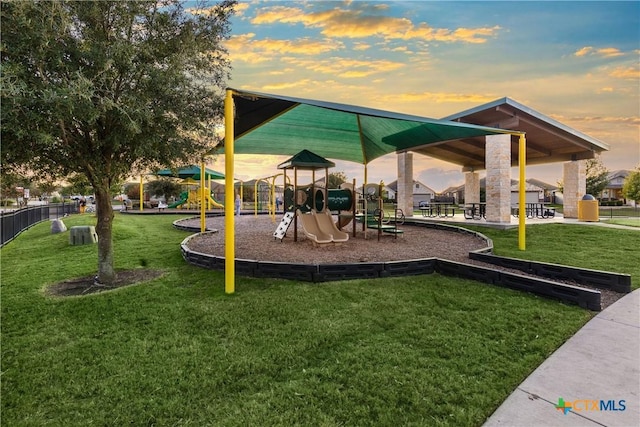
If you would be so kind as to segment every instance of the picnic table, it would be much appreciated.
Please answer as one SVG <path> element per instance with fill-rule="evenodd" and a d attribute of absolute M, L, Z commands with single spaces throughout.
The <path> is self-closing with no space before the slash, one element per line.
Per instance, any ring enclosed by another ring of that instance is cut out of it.
<path fill-rule="evenodd" d="M 535 203 L 525 203 L 525 212 L 526 218 L 534 219 L 532 218 L 546 219 L 551 218 L 555 216 L 555 208 L 548 206 L 541 202 Z M 512 215 L 517 218 L 520 212 L 519 205 L 513 205 L 512 208 Z"/>
<path fill-rule="evenodd" d="M 467 203 L 464 207 L 463 212 L 465 219 L 471 219 L 478 220 L 486 218 L 486 202 L 481 202 L 479 203 Z"/>
<path fill-rule="evenodd" d="M 456 205 L 452 203 L 429 203 L 427 204 L 420 204 L 419 208 L 421 211 L 423 217 L 429 217 L 433 218 L 438 217 L 451 217 L 455 216 L 455 211 Z"/>

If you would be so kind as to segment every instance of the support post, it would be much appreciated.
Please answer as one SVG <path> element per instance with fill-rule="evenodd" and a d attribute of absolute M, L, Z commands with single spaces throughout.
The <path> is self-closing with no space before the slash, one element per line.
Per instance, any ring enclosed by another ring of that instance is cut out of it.
<path fill-rule="evenodd" d="M 518 243 L 519 249 L 523 251 L 526 250 L 526 205 L 525 207 L 526 199 L 526 176 L 525 172 L 526 166 L 526 139 L 524 134 L 520 134 L 519 139 L 519 155 L 518 159 L 519 169 L 519 206 Z"/>
<path fill-rule="evenodd" d="M 140 204 L 139 209 L 142 213 L 143 209 L 144 194 L 143 191 L 143 177 L 144 176 L 140 175 L 139 192 Z"/>
<path fill-rule="evenodd" d="M 396 199 L 398 208 L 402 209 L 407 217 L 413 216 L 413 212 L 414 200 L 413 195 L 414 191 L 413 170 L 413 153 L 404 152 L 397 155 L 397 188 Z"/>
<path fill-rule="evenodd" d="M 505 223 L 510 223 L 511 215 L 511 134 L 486 135 L 486 138 L 486 206 L 486 218 L 487 222 Z"/>
<path fill-rule="evenodd" d="M 465 174 L 464 200 L 465 204 L 476 203 L 480 203 L 480 180 L 479 173 L 471 171 L 466 173 Z"/>
<path fill-rule="evenodd" d="M 564 218 L 578 218 L 578 206 L 581 199 L 586 193 L 586 167 L 585 162 L 581 160 L 567 162 L 563 166 L 563 179 L 564 183 L 563 196 L 563 214 Z"/>
<path fill-rule="evenodd" d="M 201 162 L 200 181 L 200 228 L 202 234 L 206 229 L 205 204 L 205 163 L 204 156 Z M 208 197 L 206 200 L 208 201 Z"/>
<path fill-rule="evenodd" d="M 232 90 L 227 89 L 224 106 L 225 118 L 225 223 L 225 293 L 229 294 L 233 294 L 235 290 L 235 231 L 234 187 L 234 110 Z"/>

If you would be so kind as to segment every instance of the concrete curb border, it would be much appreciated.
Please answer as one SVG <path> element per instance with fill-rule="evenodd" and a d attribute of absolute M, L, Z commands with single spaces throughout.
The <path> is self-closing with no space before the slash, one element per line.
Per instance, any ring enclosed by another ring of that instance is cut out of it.
<path fill-rule="evenodd" d="M 235 259 L 236 273 L 242 276 L 294 280 L 318 283 L 329 281 L 393 277 L 438 273 L 449 276 L 460 277 L 531 293 L 573 304 L 594 311 L 601 311 L 601 295 L 599 291 L 539 278 L 496 270 L 490 268 L 435 258 L 426 258 L 400 261 L 336 264 L 302 264 L 240 259 Z M 619 292 L 625 292 L 627 279 L 630 287 L 630 276 L 563 266 L 525 261 L 520 265 L 516 259 L 499 257 L 491 254 L 493 242 L 481 233 L 449 225 L 429 223 L 419 223 L 413 225 L 470 234 L 483 239 L 487 242 L 487 248 L 469 253 L 471 259 L 489 258 L 496 264 L 535 274 L 540 271 L 549 275 L 561 266 L 577 281 L 594 277 L 594 271 L 599 283 L 615 283 L 609 288 Z M 197 232 L 181 241 L 181 252 L 186 262 L 202 268 L 224 271 L 225 258 L 190 250 L 188 244 L 190 239 L 201 234 Z M 182 230 L 193 231 L 193 228 L 181 226 Z"/>

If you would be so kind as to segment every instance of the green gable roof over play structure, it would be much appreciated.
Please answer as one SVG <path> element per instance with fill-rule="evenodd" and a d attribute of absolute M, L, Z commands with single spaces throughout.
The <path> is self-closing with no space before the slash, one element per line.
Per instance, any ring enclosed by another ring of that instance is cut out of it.
<path fill-rule="evenodd" d="M 174 177 L 185 179 L 186 178 L 190 178 L 198 180 L 202 177 L 200 176 L 201 168 L 198 166 L 194 165 L 186 166 L 174 169 L 163 169 L 156 172 L 155 174 L 159 176 Z M 216 171 L 205 167 L 205 179 L 223 179 L 226 177 L 221 173 Z"/>
<path fill-rule="evenodd" d="M 335 163 L 328 160 L 314 153 L 307 150 L 303 150 L 279 165 L 278 164 L 278 169 L 283 169 L 294 168 L 310 170 L 321 169 L 335 167 Z"/>
<path fill-rule="evenodd" d="M 377 158 L 390 153 L 450 140 L 487 135 L 511 133 L 502 129 L 421 117 L 343 104 L 232 89 L 235 108 L 234 126 L 235 154 L 246 154 L 293 155 L 305 149 L 312 149 L 314 153 L 322 157 L 366 164 Z"/>

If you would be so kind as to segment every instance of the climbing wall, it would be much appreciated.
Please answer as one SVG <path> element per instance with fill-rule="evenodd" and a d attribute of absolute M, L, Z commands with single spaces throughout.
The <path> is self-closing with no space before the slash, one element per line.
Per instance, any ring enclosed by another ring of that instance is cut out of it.
<path fill-rule="evenodd" d="M 294 218 L 295 212 L 286 212 L 283 217 L 277 228 L 273 234 L 274 238 L 282 240 L 285 236 L 288 229 Z"/>

